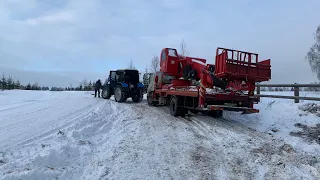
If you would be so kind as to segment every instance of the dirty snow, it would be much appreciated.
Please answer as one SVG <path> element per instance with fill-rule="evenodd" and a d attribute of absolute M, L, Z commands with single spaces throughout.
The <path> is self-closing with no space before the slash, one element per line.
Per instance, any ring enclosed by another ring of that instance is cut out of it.
<path fill-rule="evenodd" d="M 149 107 L 145 100 L 137 105 L 129 101 L 120 105 L 112 100 L 94 99 L 90 92 L 60 92 L 38 91 L 2 91 L 0 95 L 0 179 L 172 179 L 320 179 L 320 145 L 315 141 L 305 141 L 302 137 L 289 135 L 293 131 L 301 131 L 295 125 L 299 123 L 309 126 L 314 126 L 320 122 L 316 114 L 303 111 L 291 100 L 270 99 L 262 98 L 262 102 L 256 106 L 262 112 L 252 115 L 241 115 L 237 113 L 227 112 L 224 119 L 215 119 L 199 114 L 184 118 L 180 117 L 176 118 L 169 115 L 168 109 L 164 107 Z"/>

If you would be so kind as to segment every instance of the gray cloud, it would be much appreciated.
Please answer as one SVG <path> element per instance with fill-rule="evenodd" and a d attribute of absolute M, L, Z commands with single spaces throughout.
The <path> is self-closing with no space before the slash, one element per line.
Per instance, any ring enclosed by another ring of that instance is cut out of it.
<path fill-rule="evenodd" d="M 191 55 L 206 58 L 209 63 L 213 63 L 216 47 L 223 47 L 237 49 L 259 53 L 262 59 L 271 58 L 272 64 L 272 82 L 279 83 L 288 82 L 311 82 L 316 80 L 316 76 L 312 72 L 304 58 L 305 54 L 312 43 L 312 34 L 315 30 L 317 25 L 317 9 L 320 5 L 318 1 L 312 0 L 307 3 L 300 1 L 293 1 L 289 4 L 285 2 L 271 1 L 264 2 L 250 1 L 233 1 L 229 0 L 220 2 L 206 1 L 197 2 L 186 0 L 167 1 L 169 0 L 148 1 L 138 0 L 134 1 L 124 0 L 115 1 L 85 0 L 54 1 L 50 2 L 33 0 L 16 1 L 2 0 L 0 4 L 0 66 L 21 71 L 35 72 L 41 71 L 57 77 L 62 73 L 70 79 L 78 79 L 77 71 L 83 77 L 89 76 L 93 78 L 104 76 L 110 68 L 121 68 L 132 58 L 142 71 L 153 55 L 159 55 L 161 49 L 165 47 L 178 47 L 183 38 L 186 42 Z"/>

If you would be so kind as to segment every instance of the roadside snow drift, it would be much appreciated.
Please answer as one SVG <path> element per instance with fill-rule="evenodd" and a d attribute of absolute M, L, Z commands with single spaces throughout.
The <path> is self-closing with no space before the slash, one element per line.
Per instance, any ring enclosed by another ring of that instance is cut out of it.
<path fill-rule="evenodd" d="M 319 118 L 316 113 L 306 111 L 302 107 L 308 106 L 305 101 L 299 105 L 286 100 L 262 99 L 261 103 L 257 106 L 261 112 L 253 115 L 241 115 L 237 113 L 227 112 L 223 119 L 216 119 L 199 114 L 176 118 L 169 115 L 168 109 L 164 107 L 149 107 L 145 101 L 135 104 L 129 100 L 125 103 L 116 103 L 113 99 L 107 100 L 92 97 L 91 92 L 55 92 L 33 91 L 2 91 L 0 95 L 0 179 L 130 179 L 320 179 L 320 143 L 312 136 L 307 136 L 316 132 L 319 122 Z"/>

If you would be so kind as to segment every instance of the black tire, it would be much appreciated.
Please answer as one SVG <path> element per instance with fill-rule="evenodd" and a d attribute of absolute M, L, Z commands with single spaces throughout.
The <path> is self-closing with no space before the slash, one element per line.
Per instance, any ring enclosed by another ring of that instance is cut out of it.
<path fill-rule="evenodd" d="M 114 97 L 116 102 L 121 103 L 126 101 L 127 99 L 126 94 L 122 87 L 123 86 L 118 85 L 114 90 Z"/>
<path fill-rule="evenodd" d="M 173 96 L 170 101 L 170 113 L 172 116 L 176 116 L 176 117 L 178 116 L 185 115 L 187 112 L 185 108 L 182 108 L 178 106 L 178 98 L 175 96 Z"/>
<path fill-rule="evenodd" d="M 133 95 L 132 97 L 132 101 L 136 103 L 138 103 L 142 101 L 143 97 L 143 90 L 141 89 L 139 89 L 137 94 Z"/>
<path fill-rule="evenodd" d="M 152 92 L 151 92 L 147 94 L 147 101 L 149 106 L 153 106 Z"/>
<path fill-rule="evenodd" d="M 101 96 L 103 99 L 110 99 L 111 95 L 111 92 L 109 87 L 105 87 L 102 91 Z"/>

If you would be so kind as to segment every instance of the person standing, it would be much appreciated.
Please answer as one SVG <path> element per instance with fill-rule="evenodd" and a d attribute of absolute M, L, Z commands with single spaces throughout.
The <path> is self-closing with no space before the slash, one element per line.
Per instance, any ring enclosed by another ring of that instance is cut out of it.
<path fill-rule="evenodd" d="M 102 88 L 102 84 L 100 79 L 98 79 L 98 80 L 95 84 L 95 98 L 97 95 L 98 92 L 98 96 L 100 99 L 100 89 Z"/>

